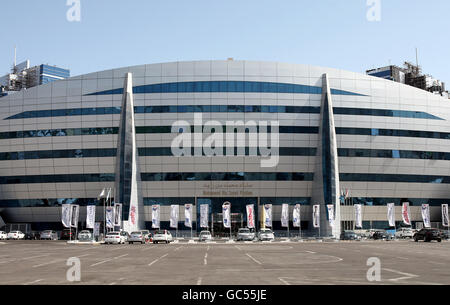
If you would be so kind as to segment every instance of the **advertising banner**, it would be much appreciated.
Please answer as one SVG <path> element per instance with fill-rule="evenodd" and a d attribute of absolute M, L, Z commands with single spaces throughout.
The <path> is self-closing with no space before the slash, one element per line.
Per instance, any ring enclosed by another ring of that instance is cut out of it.
<path fill-rule="evenodd" d="M 395 221 L 395 204 L 393 203 L 388 203 L 387 206 L 387 214 L 389 225 L 390 227 L 394 227 L 396 226 Z"/>
<path fill-rule="evenodd" d="M 62 204 L 62 218 L 61 216 L 63 226 L 67 228 L 70 228 L 71 226 L 71 213 L 72 209 L 71 208 L 71 204 Z"/>
<path fill-rule="evenodd" d="M 179 205 L 171 205 L 170 222 L 170 227 L 173 228 L 177 229 L 178 228 L 179 214 Z"/>
<path fill-rule="evenodd" d="M 411 224 L 410 215 L 410 211 L 409 202 L 403 202 L 402 207 L 402 219 L 404 224 L 410 226 Z"/>
<path fill-rule="evenodd" d="M 264 207 L 264 222 L 266 227 L 272 228 L 272 204 L 265 204 Z"/>
<path fill-rule="evenodd" d="M 314 205 L 313 208 L 313 227 L 315 228 L 319 228 L 320 226 L 320 205 Z"/>
<path fill-rule="evenodd" d="M 209 213 L 209 205 L 207 204 L 201 204 L 200 207 L 200 227 L 203 228 L 207 228 L 209 227 L 208 223 Z"/>
<path fill-rule="evenodd" d="M 120 203 L 115 203 L 114 206 L 114 226 L 121 227 L 122 215 L 122 204 Z"/>
<path fill-rule="evenodd" d="M 189 228 L 192 228 L 192 204 L 185 204 L 185 226 Z"/>
<path fill-rule="evenodd" d="M 355 217 L 355 227 L 358 228 L 362 228 L 362 205 L 360 204 L 356 204 L 354 205 Z"/>
<path fill-rule="evenodd" d="M 232 203 L 226 202 L 222 205 L 223 223 L 224 228 L 231 228 L 231 204 Z"/>
<path fill-rule="evenodd" d="M 422 204 L 422 209 L 421 209 L 423 221 L 424 223 L 424 227 L 427 228 L 431 228 L 430 217 L 430 213 L 429 204 Z"/>
<path fill-rule="evenodd" d="M 329 224 L 332 227 L 334 227 L 335 221 L 334 223 L 335 218 L 334 213 L 334 205 L 327 205 L 328 218 Z"/>
<path fill-rule="evenodd" d="M 289 227 L 289 205 L 287 204 L 282 204 L 281 222 L 282 226 L 286 228 Z"/>
<path fill-rule="evenodd" d="M 86 228 L 89 229 L 94 229 L 95 221 L 96 206 L 94 205 L 88 205 L 87 208 L 86 224 Z"/>
<path fill-rule="evenodd" d="M 296 204 L 293 210 L 293 226 L 296 227 L 300 227 L 301 225 L 301 206 L 300 204 Z"/>
<path fill-rule="evenodd" d="M 444 227 L 449 227 L 449 219 L 448 204 L 443 204 L 442 207 L 442 223 Z"/>
<path fill-rule="evenodd" d="M 161 228 L 160 227 L 160 205 L 152 205 L 152 228 L 157 229 Z"/>
<path fill-rule="evenodd" d="M 114 211 L 113 207 L 106 207 L 106 227 L 109 228 L 113 229 L 114 227 L 114 221 L 113 223 L 114 217 Z"/>
<path fill-rule="evenodd" d="M 254 205 L 252 204 L 250 204 L 246 206 L 247 218 L 247 227 L 250 228 L 255 228 L 255 217 L 254 213 L 255 213 L 254 209 Z"/>
<path fill-rule="evenodd" d="M 71 205 L 71 227 L 73 227 L 78 228 L 79 214 L 79 205 Z"/>

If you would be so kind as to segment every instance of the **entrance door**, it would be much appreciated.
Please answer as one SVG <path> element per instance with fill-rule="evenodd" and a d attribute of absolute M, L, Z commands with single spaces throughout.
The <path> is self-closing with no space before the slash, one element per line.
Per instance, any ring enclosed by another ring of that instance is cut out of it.
<path fill-rule="evenodd" d="M 230 228 L 224 228 L 223 223 L 223 218 L 222 213 L 213 213 L 213 233 L 215 237 L 229 237 L 230 235 Z M 244 214 L 242 213 L 231 213 L 231 231 L 233 236 L 237 233 L 238 229 L 244 227 Z"/>

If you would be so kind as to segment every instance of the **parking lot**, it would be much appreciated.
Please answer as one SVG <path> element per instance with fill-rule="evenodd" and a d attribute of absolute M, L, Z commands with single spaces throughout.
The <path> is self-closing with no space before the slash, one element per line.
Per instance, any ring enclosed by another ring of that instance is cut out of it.
<path fill-rule="evenodd" d="M 133 284 L 168 285 L 279 285 L 330 284 L 387 284 L 391 285 L 414 284 L 450 284 L 450 242 L 432 243 L 405 241 L 318 242 L 314 241 L 297 242 L 247 243 L 227 243 L 220 241 L 215 243 L 191 244 L 183 242 L 169 244 L 101 245 L 74 245 L 61 241 L 0 241 L 0 284 L 5 285 L 91 284 L 110 285 Z M 65 264 L 70 257 L 78 257 L 81 263 L 81 282 L 68 282 L 66 274 L 70 267 Z M 372 257 L 379 258 L 381 263 L 381 282 L 369 282 L 366 275 L 371 266 L 367 266 L 367 260 Z"/>

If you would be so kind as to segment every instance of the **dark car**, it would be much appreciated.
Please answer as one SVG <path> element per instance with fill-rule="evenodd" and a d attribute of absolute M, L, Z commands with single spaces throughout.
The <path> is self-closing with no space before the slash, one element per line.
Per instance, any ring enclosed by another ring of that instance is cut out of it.
<path fill-rule="evenodd" d="M 427 228 L 423 228 L 413 236 L 415 242 L 419 242 L 417 241 L 422 240 L 425 242 L 430 242 L 433 240 L 437 240 L 435 241 L 441 242 L 443 238 L 443 236 L 440 230 L 439 229 Z"/>
<path fill-rule="evenodd" d="M 76 238 L 75 234 L 75 230 L 73 229 L 64 229 L 61 233 L 60 240 L 75 240 Z"/>
<path fill-rule="evenodd" d="M 392 238 L 392 236 L 388 233 L 385 231 L 376 231 L 372 236 L 373 239 L 376 240 L 391 240 Z"/>
<path fill-rule="evenodd" d="M 25 236 L 24 239 L 27 240 L 39 240 L 40 238 L 40 233 L 38 232 L 27 232 L 26 234 L 25 232 Z"/>
<path fill-rule="evenodd" d="M 441 232 L 442 236 L 442 239 L 445 240 L 449 240 L 450 238 L 450 232 L 447 230 L 442 230 Z"/>
<path fill-rule="evenodd" d="M 349 230 L 346 230 L 341 233 L 340 239 L 343 240 L 360 240 L 361 238 L 360 236 L 353 231 Z"/>

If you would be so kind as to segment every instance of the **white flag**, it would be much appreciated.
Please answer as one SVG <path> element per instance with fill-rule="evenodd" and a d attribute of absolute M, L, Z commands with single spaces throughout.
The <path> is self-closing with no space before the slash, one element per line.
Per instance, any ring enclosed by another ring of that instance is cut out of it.
<path fill-rule="evenodd" d="M 160 205 L 152 205 L 152 228 L 157 229 L 161 228 L 160 227 Z"/>
<path fill-rule="evenodd" d="M 255 228 L 255 220 L 254 209 L 254 205 L 252 204 L 250 204 L 246 206 L 247 218 L 247 228 Z"/>
<path fill-rule="evenodd" d="M 402 219 L 404 224 L 409 226 L 411 225 L 410 214 L 409 202 L 403 202 L 402 207 Z"/>
<path fill-rule="evenodd" d="M 296 227 L 300 227 L 301 225 L 301 206 L 300 204 L 296 204 L 293 210 L 293 226 Z"/>
<path fill-rule="evenodd" d="M 423 221 L 424 223 L 424 227 L 427 228 L 431 228 L 430 217 L 430 213 L 429 204 L 422 204 L 422 209 L 421 209 Z"/>
<path fill-rule="evenodd" d="M 387 206 L 387 215 L 390 227 L 394 227 L 396 226 L 395 221 L 395 204 L 393 203 L 388 203 Z"/>
<path fill-rule="evenodd" d="M 230 213 L 231 207 L 231 203 L 229 202 L 225 202 L 222 206 L 223 222 L 224 228 L 231 228 L 231 211 Z"/>
<path fill-rule="evenodd" d="M 442 207 L 442 223 L 444 227 L 449 227 L 449 217 L 448 204 L 443 204 Z"/>
<path fill-rule="evenodd" d="M 173 228 L 178 228 L 179 212 L 179 205 L 171 205 L 170 223 L 170 227 Z"/>
<path fill-rule="evenodd" d="M 207 204 L 201 204 L 200 207 L 200 227 L 203 228 L 207 228 L 209 227 L 208 223 L 209 211 L 209 205 Z"/>
<path fill-rule="evenodd" d="M 282 227 L 289 227 L 289 205 L 287 204 L 282 204 L 281 221 Z"/>
<path fill-rule="evenodd" d="M 114 222 L 113 224 L 114 215 L 114 211 L 113 207 L 106 207 L 106 227 L 109 228 L 114 228 Z"/>
<path fill-rule="evenodd" d="M 90 229 L 94 229 L 95 224 L 95 220 L 96 206 L 94 205 L 88 205 L 87 208 L 86 224 L 86 228 Z"/>
<path fill-rule="evenodd" d="M 122 215 L 122 204 L 120 203 L 115 203 L 114 206 L 114 226 L 116 226 L 121 227 Z"/>
<path fill-rule="evenodd" d="M 272 204 L 265 204 L 264 207 L 264 222 L 266 227 L 272 227 Z"/>
<path fill-rule="evenodd" d="M 78 228 L 79 214 L 79 205 L 72 205 L 71 208 L 71 227 L 73 227 Z"/>
<path fill-rule="evenodd" d="M 320 226 L 320 205 L 314 205 L 313 208 L 313 227 L 315 228 L 319 228 Z"/>
<path fill-rule="evenodd" d="M 70 228 L 71 226 L 71 214 L 72 210 L 71 208 L 71 204 L 62 204 L 62 218 L 61 216 L 63 226 L 67 228 Z"/>
<path fill-rule="evenodd" d="M 334 222 L 335 219 L 334 214 L 334 205 L 327 205 L 328 218 L 329 224 L 332 227 L 334 227 L 335 223 Z"/>
<path fill-rule="evenodd" d="M 106 188 L 102 189 L 102 192 L 99 194 L 98 198 L 99 200 L 105 198 L 106 198 L 106 189 L 104 189 Z"/>
<path fill-rule="evenodd" d="M 356 204 L 354 205 L 355 215 L 355 227 L 360 228 L 362 228 L 362 205 L 360 204 Z"/>
<path fill-rule="evenodd" d="M 192 228 L 192 204 L 185 204 L 185 226 L 189 228 Z"/>

